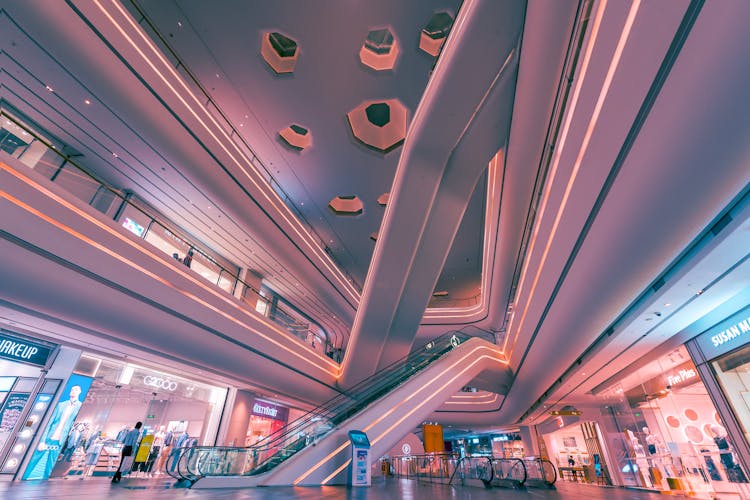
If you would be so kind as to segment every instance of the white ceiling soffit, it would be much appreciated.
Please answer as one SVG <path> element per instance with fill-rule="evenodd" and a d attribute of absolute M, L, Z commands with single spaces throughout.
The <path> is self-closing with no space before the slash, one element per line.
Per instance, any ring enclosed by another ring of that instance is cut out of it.
<path fill-rule="evenodd" d="M 568 133 L 558 144 L 555 181 L 549 184 L 538 223 L 539 229 L 529 254 L 509 329 L 508 348 L 516 379 L 499 413 L 502 419 L 515 421 L 554 391 L 558 380 L 611 324 L 718 215 L 749 182 L 747 139 L 750 119 L 735 99 L 746 91 L 741 83 L 750 76 L 750 65 L 741 53 L 750 40 L 741 20 L 750 16 L 749 4 L 717 4 L 701 9 L 702 2 L 663 5 L 605 2 L 595 5 L 582 70 L 588 65 L 588 74 L 578 76 L 580 100 L 570 103 Z M 615 330 L 612 337 L 623 334 L 627 346 L 645 331 L 626 333 Z M 578 377 L 590 372 L 575 368 Z"/>
<path fill-rule="evenodd" d="M 561 384 L 554 386 L 544 404 L 529 415 L 531 419 L 541 417 L 545 407 L 567 404 L 595 404 L 602 401 L 601 396 L 615 384 L 629 387 L 641 382 L 633 378 L 642 376 L 642 370 L 635 371 L 635 367 L 643 366 L 709 328 L 750 303 L 750 190 L 746 190 L 733 208 L 717 218 L 655 282 L 641 297 L 624 312 L 624 316 L 602 335 L 597 345 L 581 356 L 583 362 L 575 364 L 575 373 L 566 373 Z"/>

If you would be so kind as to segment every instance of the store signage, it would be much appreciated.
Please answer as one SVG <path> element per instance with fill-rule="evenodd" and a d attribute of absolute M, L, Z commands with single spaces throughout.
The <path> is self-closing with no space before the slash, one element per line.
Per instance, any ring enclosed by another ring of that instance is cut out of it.
<path fill-rule="evenodd" d="M 554 410 L 549 412 L 550 415 L 557 416 L 578 416 L 582 415 L 582 412 L 578 410 Z"/>
<path fill-rule="evenodd" d="M 748 317 L 711 336 L 711 341 L 714 347 L 718 347 L 730 341 L 734 341 L 743 334 L 750 332 L 750 317 Z"/>
<path fill-rule="evenodd" d="M 288 408 L 280 406 L 264 401 L 256 399 L 253 405 L 251 414 L 267 418 L 286 421 L 288 414 Z"/>
<path fill-rule="evenodd" d="M 695 341 L 700 347 L 700 349 L 706 361 L 713 359 L 747 343 L 750 342 L 750 317 L 747 306 L 744 309 L 721 322 L 716 327 L 706 331 L 697 337 Z"/>
<path fill-rule="evenodd" d="M 689 362 L 684 364 L 673 372 L 667 374 L 666 378 L 669 388 L 673 388 L 684 384 L 697 376 L 697 373 L 692 363 Z"/>
<path fill-rule="evenodd" d="M 3 332 L 0 335 L 0 357 L 16 361 L 42 366 L 45 366 L 54 348 L 34 342 L 19 339 L 8 335 Z"/>
<path fill-rule="evenodd" d="M 148 386 L 169 391 L 175 391 L 178 386 L 177 382 L 169 379 L 150 375 L 143 376 L 143 383 Z"/>
<path fill-rule="evenodd" d="M 700 381 L 700 377 L 696 368 L 692 361 L 686 361 L 665 371 L 661 374 L 641 382 L 625 392 L 625 396 L 632 408 L 648 401 L 666 397 L 672 390 L 687 386 Z"/>

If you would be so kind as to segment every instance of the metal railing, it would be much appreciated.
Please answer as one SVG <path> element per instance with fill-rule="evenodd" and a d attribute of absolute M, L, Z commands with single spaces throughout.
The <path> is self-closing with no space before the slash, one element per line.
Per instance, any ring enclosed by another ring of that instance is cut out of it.
<path fill-rule="evenodd" d="M 533 457 L 528 457 L 523 459 L 527 475 L 526 484 L 528 486 L 532 486 L 553 487 L 558 477 L 557 471 L 554 465 L 549 460 Z"/>
<path fill-rule="evenodd" d="M 536 486 L 553 487 L 558 475 L 553 464 L 547 460 L 536 458 L 498 458 L 490 456 L 482 456 L 460 457 L 456 454 L 448 453 L 435 453 L 405 456 L 396 456 L 389 460 L 389 467 L 395 477 L 453 485 L 472 486 L 522 488 L 528 486 Z"/>
<path fill-rule="evenodd" d="M 456 454 L 448 453 L 429 453 L 425 454 L 393 457 L 389 463 L 394 476 L 407 479 L 446 484 L 459 484 L 464 486 L 481 485 L 485 487 L 503 486 L 522 488 L 526 482 L 527 476 L 524 460 L 518 459 L 495 458 L 487 456 L 460 457 Z"/>

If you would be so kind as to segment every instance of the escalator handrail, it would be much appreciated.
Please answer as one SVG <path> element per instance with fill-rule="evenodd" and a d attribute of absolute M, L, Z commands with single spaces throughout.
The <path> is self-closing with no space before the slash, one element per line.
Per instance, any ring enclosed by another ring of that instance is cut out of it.
<path fill-rule="evenodd" d="M 538 457 L 528 457 L 523 459 L 524 461 L 529 462 L 538 462 L 541 475 L 541 479 L 546 485 L 550 486 L 554 485 L 558 477 L 558 473 L 556 468 L 553 463 L 549 460 Z M 545 472 L 544 465 L 545 463 L 549 464 L 552 470 L 553 474 L 551 481 L 547 479 Z"/>
<path fill-rule="evenodd" d="M 472 457 L 468 456 L 460 457 L 457 462 L 448 484 L 451 485 L 456 474 L 460 469 L 462 463 L 466 461 L 486 459 L 489 462 L 490 478 L 486 480 L 476 477 L 484 482 L 490 483 L 494 478 L 494 468 L 491 456 L 476 456 Z"/>
<path fill-rule="evenodd" d="M 520 463 L 523 471 L 523 479 L 519 480 L 512 478 L 497 478 L 500 480 L 504 480 L 516 482 L 518 487 L 522 487 L 526 481 L 528 477 L 526 466 L 523 459 L 517 458 L 492 458 L 493 473 L 495 469 L 495 463 L 504 462 L 513 462 Z M 514 469 L 511 466 L 509 470 Z M 494 474 L 493 477 L 494 480 Z"/>
<path fill-rule="evenodd" d="M 411 357 L 417 358 L 429 350 L 428 346 L 431 344 L 437 344 L 444 340 L 450 339 L 454 334 L 461 343 L 473 337 L 457 330 L 453 330 L 446 333 L 435 339 L 426 343 L 418 349 L 411 352 L 405 357 L 395 361 L 389 365 L 380 370 L 377 376 L 364 379 L 347 390 L 325 402 L 296 420 L 302 420 L 309 416 L 327 416 L 323 410 L 331 408 L 335 402 L 341 399 L 348 398 L 354 400 L 362 399 L 361 391 L 368 385 L 374 386 L 377 384 L 382 387 L 383 386 L 382 379 L 387 379 L 393 372 L 407 363 Z"/>
<path fill-rule="evenodd" d="M 461 344 L 472 337 L 459 332 L 451 331 L 426 344 L 420 349 L 382 369 L 378 376 L 367 379 L 357 384 L 344 394 L 338 395 L 289 423 L 284 427 L 266 437 L 262 442 L 252 446 L 260 450 L 278 448 L 280 440 L 285 439 L 290 434 L 307 425 L 315 418 L 330 420 L 333 412 L 343 401 L 348 400 L 356 406 L 363 399 L 368 399 L 361 394 L 351 395 L 361 391 L 368 385 L 371 390 L 381 390 L 392 385 L 391 374 L 410 361 L 410 357 L 420 357 L 414 356 L 415 352 L 422 355 L 430 343 L 437 344 L 442 340 L 450 339 L 455 334 Z M 435 357 L 440 357 L 451 350 L 446 347 L 445 351 L 438 355 L 440 350 L 434 350 Z"/>
<path fill-rule="evenodd" d="M 279 450 L 254 466 L 253 470 L 259 470 L 265 463 L 269 463 L 276 458 L 280 463 L 292 455 L 286 456 L 279 460 L 277 456 L 291 438 L 316 422 L 323 420 L 331 426 L 325 431 L 313 437 L 315 442 L 336 427 L 338 418 L 347 419 L 354 415 L 422 370 L 451 351 L 459 345 L 475 337 L 454 329 L 424 344 L 421 348 L 414 350 L 404 357 L 392 363 L 379 371 L 378 375 L 363 380 L 353 386 L 348 390 L 323 403 L 265 438 L 261 443 L 248 447 L 201 447 L 201 449 L 254 450 L 260 453 L 270 450 Z M 199 471 L 195 471 L 198 478 L 202 477 Z M 253 475 L 252 471 L 247 475 Z M 295 450 L 292 454 L 300 450 Z"/>

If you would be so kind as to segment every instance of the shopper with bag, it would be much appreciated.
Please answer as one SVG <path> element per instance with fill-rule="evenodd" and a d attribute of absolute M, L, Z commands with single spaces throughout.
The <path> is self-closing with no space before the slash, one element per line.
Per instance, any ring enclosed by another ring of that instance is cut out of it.
<path fill-rule="evenodd" d="M 123 447 L 120 462 L 111 482 L 115 484 L 120 482 L 122 475 L 122 469 L 127 472 L 132 468 L 134 451 L 136 450 L 140 435 L 140 429 L 143 424 L 139 421 L 135 425 L 133 429 L 126 434 L 123 440 Z"/>

